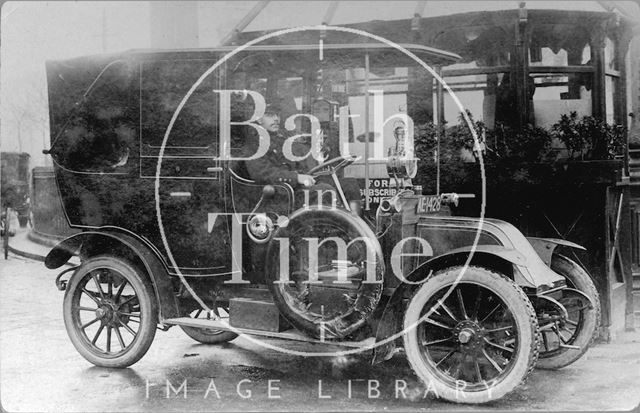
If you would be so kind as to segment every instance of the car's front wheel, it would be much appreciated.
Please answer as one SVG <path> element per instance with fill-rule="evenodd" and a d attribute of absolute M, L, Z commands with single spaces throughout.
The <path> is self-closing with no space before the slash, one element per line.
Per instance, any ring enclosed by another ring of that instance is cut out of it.
<path fill-rule="evenodd" d="M 521 288 L 505 276 L 480 267 L 462 267 L 458 266 L 439 271 L 418 288 L 410 300 L 404 318 L 404 345 L 408 360 L 416 373 L 435 396 L 457 403 L 483 403 L 499 399 L 519 386 L 528 375 L 536 362 L 538 349 L 538 325 L 533 307 Z"/>
<path fill-rule="evenodd" d="M 77 351 L 86 359 L 95 365 L 103 367 L 122 368 L 130 366 L 142 358 L 149 348 L 155 335 L 158 320 L 157 307 L 152 286 L 143 272 L 127 261 L 113 256 L 103 255 L 87 259 L 74 273 L 67 286 L 63 306 L 64 323 L 69 336 Z"/>
<path fill-rule="evenodd" d="M 551 269 L 566 278 L 567 286 L 558 302 L 566 311 L 556 311 L 552 308 L 542 306 L 539 310 L 539 321 L 542 336 L 540 356 L 536 367 L 543 369 L 558 369 L 566 366 L 578 360 L 588 349 L 598 331 L 601 315 L 601 306 L 597 290 L 589 275 L 582 267 L 572 260 L 562 255 L 554 255 L 551 264 Z"/>

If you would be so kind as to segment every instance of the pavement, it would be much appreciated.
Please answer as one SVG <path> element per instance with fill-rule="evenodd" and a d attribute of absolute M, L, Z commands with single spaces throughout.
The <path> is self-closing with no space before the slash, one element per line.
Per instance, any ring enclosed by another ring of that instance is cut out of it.
<path fill-rule="evenodd" d="M 15 235 L 9 239 L 9 251 L 17 255 L 34 260 L 44 261 L 44 259 L 56 242 L 53 238 L 48 238 L 35 233 L 29 228 L 18 228 Z"/>
<path fill-rule="evenodd" d="M 54 237 L 39 233 L 33 230 L 30 227 L 22 228 L 15 226 L 16 232 L 14 236 L 10 237 L 9 244 L 9 251 L 15 255 L 37 261 L 44 261 L 47 255 L 63 238 Z M 69 262 L 74 265 L 80 264 L 76 257 L 72 257 Z"/>
<path fill-rule="evenodd" d="M 10 411 L 168 411 L 424 411 L 496 410 L 517 411 L 542 410 L 618 411 L 636 408 L 640 403 L 640 332 L 622 334 L 614 342 L 596 344 L 576 363 L 557 371 L 534 370 L 526 383 L 502 399 L 482 406 L 457 405 L 423 396 L 425 388 L 412 373 L 405 358 L 400 354 L 387 362 L 371 367 L 366 355 L 323 358 L 303 357 L 279 352 L 242 337 L 218 347 L 197 344 L 176 327 L 164 332 L 158 331 L 150 350 L 142 360 L 128 369 L 106 369 L 92 366 L 77 353 L 67 336 L 62 318 L 62 302 L 64 294 L 56 289 L 53 282 L 59 270 L 47 270 L 40 261 L 11 253 L 8 260 L 0 259 L 0 399 L 3 409 Z M 11 240 L 12 250 L 43 258 L 50 247 L 34 246 L 24 230 Z M 268 344 L 276 344 L 300 351 L 320 349 L 309 343 L 264 340 Z M 397 379 L 407 383 L 407 393 L 396 393 Z"/>

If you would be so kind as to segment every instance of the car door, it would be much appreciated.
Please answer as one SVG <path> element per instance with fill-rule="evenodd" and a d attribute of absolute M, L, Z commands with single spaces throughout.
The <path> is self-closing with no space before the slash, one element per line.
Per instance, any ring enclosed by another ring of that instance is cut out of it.
<path fill-rule="evenodd" d="M 210 215 L 224 213 L 224 185 L 222 164 L 219 159 L 218 126 L 218 95 L 212 91 L 217 87 L 219 77 L 214 74 L 202 79 L 200 86 L 189 92 L 198 79 L 215 63 L 215 56 L 187 56 L 166 54 L 142 61 L 140 65 L 141 126 L 140 141 L 141 152 L 140 178 L 157 181 L 158 236 L 169 264 L 173 267 L 178 266 L 183 274 L 222 274 L 230 271 L 232 254 L 230 242 L 229 218 L 219 219 L 210 229 L 209 224 Z"/>

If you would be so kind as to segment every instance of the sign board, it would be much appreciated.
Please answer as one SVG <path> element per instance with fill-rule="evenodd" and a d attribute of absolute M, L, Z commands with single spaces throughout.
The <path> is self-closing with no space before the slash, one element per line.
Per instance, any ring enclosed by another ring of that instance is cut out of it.
<path fill-rule="evenodd" d="M 369 189 L 368 194 L 370 209 L 375 210 L 382 199 L 394 196 L 398 191 L 394 184 L 390 178 L 369 179 Z M 360 192 L 362 198 L 363 206 L 366 202 L 365 195 L 365 180 L 359 180 Z"/>

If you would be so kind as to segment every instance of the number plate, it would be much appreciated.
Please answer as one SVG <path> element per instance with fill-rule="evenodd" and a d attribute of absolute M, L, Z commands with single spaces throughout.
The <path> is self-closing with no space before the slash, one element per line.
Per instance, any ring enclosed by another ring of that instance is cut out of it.
<path fill-rule="evenodd" d="M 442 207 L 441 202 L 441 197 L 436 195 L 432 195 L 430 196 L 424 196 L 420 197 L 416 206 L 416 214 L 431 214 L 440 212 Z"/>

